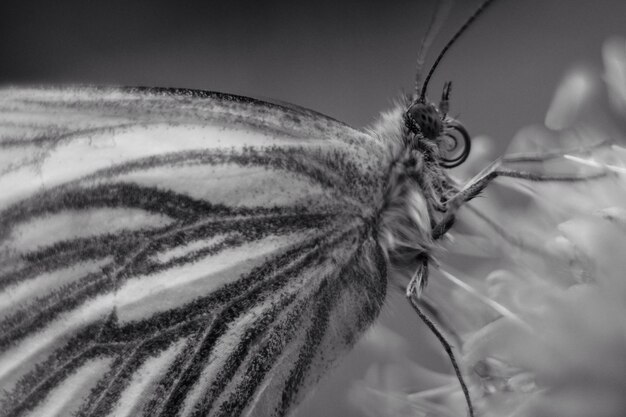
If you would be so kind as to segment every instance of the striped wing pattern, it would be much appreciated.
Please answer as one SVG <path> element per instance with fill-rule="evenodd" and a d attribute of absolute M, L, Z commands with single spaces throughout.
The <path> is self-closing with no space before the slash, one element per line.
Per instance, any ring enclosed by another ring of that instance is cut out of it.
<path fill-rule="evenodd" d="M 377 317 L 386 291 L 386 262 L 376 241 L 375 221 L 383 187 L 384 147 L 371 136 L 311 111 L 229 95 L 185 90 L 67 88 L 59 89 L 7 89 L 0 91 L 0 389 L 0 415 L 151 416 L 286 415 L 326 367 Z"/>

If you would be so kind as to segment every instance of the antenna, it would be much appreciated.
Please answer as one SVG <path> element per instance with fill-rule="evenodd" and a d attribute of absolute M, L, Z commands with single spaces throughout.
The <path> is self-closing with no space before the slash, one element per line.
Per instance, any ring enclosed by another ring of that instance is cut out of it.
<path fill-rule="evenodd" d="M 420 92 L 420 81 L 427 53 L 432 43 L 439 32 L 450 11 L 452 4 L 452 0 L 440 0 L 437 5 L 437 7 L 431 18 L 428 28 L 425 35 L 422 40 L 418 53 L 416 67 L 415 89 L 416 99 Z"/>
<path fill-rule="evenodd" d="M 426 77 L 419 94 L 419 101 L 425 101 L 426 92 L 429 81 L 438 65 L 448 50 L 470 26 L 474 21 L 494 0 L 485 0 L 475 11 L 447 43 L 439 54 L 434 63 L 431 67 Z M 422 69 L 418 67 L 418 72 Z"/>

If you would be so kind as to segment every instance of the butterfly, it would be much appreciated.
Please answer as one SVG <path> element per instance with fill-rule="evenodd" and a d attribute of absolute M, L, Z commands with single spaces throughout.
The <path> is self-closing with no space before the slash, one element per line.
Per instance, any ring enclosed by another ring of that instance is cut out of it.
<path fill-rule="evenodd" d="M 473 415 L 468 392 L 447 340 L 420 308 L 419 296 L 427 283 L 432 249 L 453 225 L 457 210 L 500 175 L 532 180 L 579 181 L 591 176 L 547 176 L 506 168 L 507 159 L 498 160 L 465 185 L 459 185 L 446 171 L 467 159 L 472 141 L 464 126 L 448 115 L 451 86 L 447 83 L 437 106 L 425 97 L 429 79 L 445 51 L 490 3 L 486 0 L 446 46 L 413 96 L 406 97 L 371 131 L 362 131 L 308 109 L 232 95 L 193 90 L 148 88 L 5 88 L 0 96 L 0 384 L 3 390 L 1 415 L 117 415 L 184 416 L 287 415 L 314 384 L 376 319 L 385 301 L 391 269 L 412 270 L 405 294 L 418 315 L 431 327 L 451 356 Z"/>

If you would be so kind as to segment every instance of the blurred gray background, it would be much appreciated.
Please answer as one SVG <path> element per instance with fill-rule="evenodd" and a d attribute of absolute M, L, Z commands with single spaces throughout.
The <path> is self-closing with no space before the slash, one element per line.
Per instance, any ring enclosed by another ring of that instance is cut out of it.
<path fill-rule="evenodd" d="M 3 1 L 0 5 L 0 84 L 76 83 L 106 85 L 140 85 L 196 88 L 260 97 L 268 97 L 308 107 L 358 127 L 367 125 L 403 91 L 412 90 L 417 49 L 437 0 L 363 1 L 356 2 L 320 1 L 136 1 Z M 576 63 L 599 68 L 602 42 L 611 35 L 626 34 L 626 0 L 501 0 L 495 3 L 453 48 L 440 67 L 430 86 L 431 97 L 438 98 L 443 81 L 453 80 L 452 115 L 459 117 L 472 134 L 484 134 L 496 139 L 501 151 L 519 127 L 542 122 L 553 92 L 563 74 Z M 351 381 L 360 378 L 374 360 L 385 360 L 361 345 L 304 406 L 301 415 L 362 415 L 344 400 Z M 426 360 L 434 370 L 446 370 L 450 365 L 400 298 L 383 313 L 383 321 L 395 330 L 405 333 L 412 347 L 408 358 Z M 479 0 L 458 0 L 432 49 L 429 61 L 477 6 Z"/>

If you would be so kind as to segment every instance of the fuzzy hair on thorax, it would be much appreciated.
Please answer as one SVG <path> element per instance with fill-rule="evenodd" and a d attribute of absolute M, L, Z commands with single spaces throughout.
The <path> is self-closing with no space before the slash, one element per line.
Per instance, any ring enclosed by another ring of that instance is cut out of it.
<path fill-rule="evenodd" d="M 443 216 L 446 201 L 458 191 L 458 185 L 439 163 L 439 150 L 435 143 L 409 131 L 404 122 L 404 113 L 408 106 L 406 98 L 395 105 L 391 111 L 382 114 L 378 121 L 372 128 L 372 133 L 389 147 L 391 165 L 388 171 L 378 229 L 378 238 L 392 270 L 408 270 L 422 257 L 432 260 L 432 252 L 436 244 L 432 236 L 433 228 Z"/>

